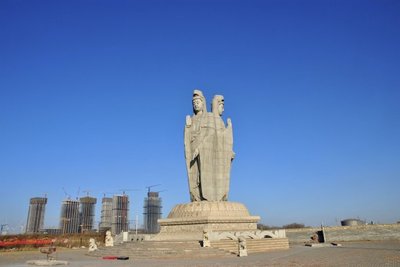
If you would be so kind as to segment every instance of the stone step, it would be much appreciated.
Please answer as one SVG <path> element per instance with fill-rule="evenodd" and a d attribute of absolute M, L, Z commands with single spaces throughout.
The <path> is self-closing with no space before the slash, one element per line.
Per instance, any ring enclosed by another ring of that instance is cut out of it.
<path fill-rule="evenodd" d="M 274 250 L 288 249 L 289 247 L 288 238 L 277 238 L 271 239 L 246 239 L 247 250 L 249 254 L 254 253 L 260 252 L 264 252 Z M 238 253 L 238 240 L 222 240 L 220 241 L 215 241 L 211 242 L 211 246 L 217 248 L 225 250 L 231 253 Z"/>
<path fill-rule="evenodd" d="M 100 257 L 105 256 L 127 256 L 131 258 L 132 259 L 152 259 L 173 258 L 203 258 L 222 257 L 226 257 L 231 255 L 233 254 L 225 252 L 213 253 L 206 253 L 208 254 L 195 252 L 185 253 L 176 253 L 172 252 L 158 253 L 141 253 L 123 252 L 111 253 L 107 253 L 103 255 L 91 255 Z"/>
<path fill-rule="evenodd" d="M 145 241 L 141 242 L 129 242 L 117 245 L 113 247 L 103 247 L 94 252 L 88 253 L 88 255 L 97 257 L 108 256 L 127 256 L 134 259 L 164 258 L 204 258 L 233 256 L 230 252 L 216 248 L 204 248 L 200 246 L 200 242 L 196 241 L 180 241 L 176 242 L 154 241 Z"/>

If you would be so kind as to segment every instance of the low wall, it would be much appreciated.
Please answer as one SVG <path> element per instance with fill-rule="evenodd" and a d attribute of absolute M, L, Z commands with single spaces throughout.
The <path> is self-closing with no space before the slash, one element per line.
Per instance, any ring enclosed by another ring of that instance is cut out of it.
<path fill-rule="evenodd" d="M 378 224 L 374 225 L 369 225 L 347 226 L 324 227 L 324 230 L 326 242 L 354 241 L 381 240 L 400 240 L 400 224 Z M 287 229 L 286 230 L 286 235 L 288 238 L 290 243 L 302 243 L 307 242 L 311 240 L 311 236 L 316 232 L 321 230 L 320 226 L 315 228 Z"/>
<path fill-rule="evenodd" d="M 6 235 L 0 236 L 0 250 L 15 248 L 18 249 L 33 247 L 33 248 L 47 246 L 54 241 L 54 245 L 58 247 L 70 247 L 68 248 L 84 246 L 87 247 L 89 244 L 89 238 L 95 238 L 96 242 L 100 243 L 104 243 L 104 234 L 100 233 L 91 233 L 89 234 L 78 234 L 62 235 L 34 234 Z"/>

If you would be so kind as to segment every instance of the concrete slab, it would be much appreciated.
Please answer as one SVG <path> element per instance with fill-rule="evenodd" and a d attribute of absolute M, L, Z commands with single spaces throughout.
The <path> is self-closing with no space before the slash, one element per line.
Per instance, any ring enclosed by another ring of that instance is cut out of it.
<path fill-rule="evenodd" d="M 64 265 L 68 265 L 68 261 L 54 260 L 32 260 L 25 262 L 30 265 L 43 266 L 49 266 Z"/>

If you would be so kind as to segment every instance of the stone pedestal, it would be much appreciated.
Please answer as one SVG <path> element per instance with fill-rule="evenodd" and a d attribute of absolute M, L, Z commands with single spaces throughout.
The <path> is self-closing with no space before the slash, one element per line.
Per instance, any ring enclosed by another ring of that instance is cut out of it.
<path fill-rule="evenodd" d="M 203 240 L 203 231 L 212 232 L 232 232 L 251 231 L 257 229 L 257 223 L 261 218 L 258 216 L 251 216 L 246 208 L 243 204 L 235 202 L 221 201 L 209 202 L 211 201 L 199 201 L 186 204 L 179 204 L 174 207 L 166 219 L 159 219 L 158 221 L 160 225 L 160 233 L 155 236 L 153 240 Z"/>

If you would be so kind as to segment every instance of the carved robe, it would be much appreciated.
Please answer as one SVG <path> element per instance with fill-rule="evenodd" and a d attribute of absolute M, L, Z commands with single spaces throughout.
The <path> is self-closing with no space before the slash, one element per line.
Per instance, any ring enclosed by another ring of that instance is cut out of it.
<path fill-rule="evenodd" d="M 233 143 L 232 126 L 229 119 L 227 127 L 214 107 L 213 103 L 214 112 L 208 113 L 207 112 L 187 118 L 184 134 L 185 146 L 185 156 L 189 182 L 189 188 L 191 201 L 225 201 L 228 199 L 231 162 L 233 158 Z"/>
<path fill-rule="evenodd" d="M 202 187 L 204 198 L 211 201 L 226 201 L 228 198 L 230 179 L 231 164 L 233 157 L 233 140 L 232 125 L 230 124 L 226 127 L 220 116 L 214 113 L 209 113 L 209 131 L 207 143 L 209 143 L 206 163 L 210 164 L 211 174 L 202 177 L 202 181 L 208 185 L 207 187 Z"/>
<path fill-rule="evenodd" d="M 204 144 L 206 137 L 207 130 L 208 126 L 207 113 L 204 114 L 192 116 L 186 123 L 184 134 L 185 144 L 185 157 L 188 176 L 189 185 L 189 189 L 191 201 L 200 201 L 205 199 L 202 196 L 202 181 L 201 177 L 206 173 L 205 165 L 202 161 L 203 157 L 205 157 Z M 196 151 L 198 151 L 198 155 L 194 156 Z"/>

